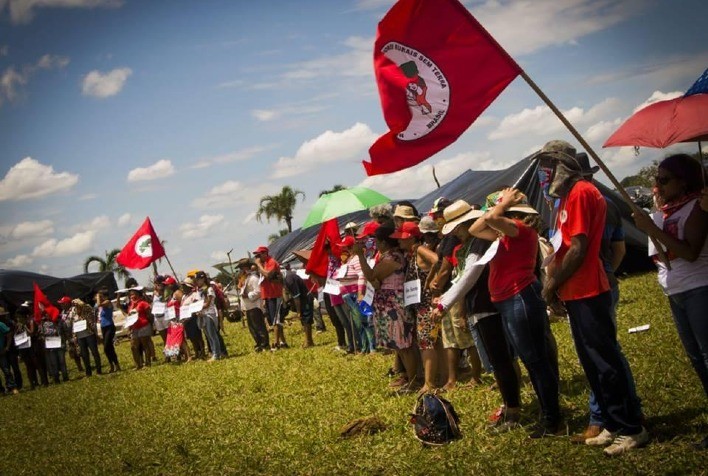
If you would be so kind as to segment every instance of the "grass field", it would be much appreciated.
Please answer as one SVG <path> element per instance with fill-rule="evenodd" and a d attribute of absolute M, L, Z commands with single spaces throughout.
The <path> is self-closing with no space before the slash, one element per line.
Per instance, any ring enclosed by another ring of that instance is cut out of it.
<path fill-rule="evenodd" d="M 539 474 L 583 475 L 588 474 L 708 474 L 708 454 L 691 448 L 708 430 L 707 400 L 678 340 L 667 303 L 653 273 L 622 280 L 618 321 L 620 340 L 634 373 L 652 437 L 650 446 L 615 459 L 604 458 L 600 449 L 570 444 L 568 437 L 529 440 L 524 429 L 493 437 L 484 432 L 487 417 L 500 403 L 499 393 L 490 390 L 491 376 L 484 376 L 485 385 L 460 389 L 447 394 L 460 416 L 463 439 L 441 448 L 425 448 L 414 437 L 407 416 L 414 404 L 415 396 L 390 396 L 384 374 L 392 362 L 390 355 L 347 356 L 333 352 L 336 337 L 332 328 L 316 337 L 317 348 L 300 349 L 302 334 L 298 323 L 285 329 L 292 349 L 254 354 L 249 333 L 238 323 L 227 324 L 227 344 L 231 356 L 223 361 L 152 365 L 150 369 L 77 379 L 78 373 L 70 362 L 71 382 L 0 399 L 3 441 L 0 447 L 0 474 Z M 561 403 L 572 433 L 584 428 L 587 421 L 587 387 L 572 345 L 568 323 L 552 324 L 559 346 L 561 373 Z M 375 414 L 385 422 L 388 429 L 374 435 L 341 440 L 338 430 L 350 420 Z M 525 423 L 533 424 L 537 409 L 532 389 L 528 383 L 522 389 Z M 132 368 L 128 342 L 123 342 L 117 347 L 124 369 Z M 648 332 L 628 334 L 627 328 L 650 323 Z"/>

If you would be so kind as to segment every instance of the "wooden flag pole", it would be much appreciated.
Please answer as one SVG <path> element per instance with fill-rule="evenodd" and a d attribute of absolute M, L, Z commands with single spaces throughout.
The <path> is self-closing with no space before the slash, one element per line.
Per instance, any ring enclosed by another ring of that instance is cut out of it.
<path fill-rule="evenodd" d="M 166 253 L 166 251 L 164 256 L 176 280 L 179 282 L 181 281 L 178 276 L 169 259 Z"/>
<path fill-rule="evenodd" d="M 610 180 L 622 197 L 632 210 L 634 214 L 645 213 L 631 199 L 626 191 L 598 155 L 563 114 L 526 73 L 525 71 L 521 70 L 520 75 L 555 114 L 588 153 L 593 158 L 600 168 Z M 657 251 L 662 262 L 670 269 L 670 263 L 663 249 L 654 237 L 649 236 Z"/>

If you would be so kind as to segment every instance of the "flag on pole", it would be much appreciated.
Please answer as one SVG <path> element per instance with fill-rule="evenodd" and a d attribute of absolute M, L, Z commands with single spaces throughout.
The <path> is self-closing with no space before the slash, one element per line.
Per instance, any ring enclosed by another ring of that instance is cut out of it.
<path fill-rule="evenodd" d="M 33 282 L 34 294 L 34 318 L 36 322 L 40 323 L 44 312 L 48 315 L 53 322 L 55 323 L 60 313 L 59 309 L 51 303 L 51 302 L 38 286 L 36 282 Z"/>
<path fill-rule="evenodd" d="M 329 255 L 325 248 L 325 244 L 329 243 L 335 256 L 339 256 L 339 243 L 341 239 L 339 232 L 338 222 L 336 218 L 332 218 L 322 224 L 316 239 L 309 259 L 305 269 L 307 273 L 317 275 L 321 277 L 327 277 L 327 273 L 329 264 Z"/>
<path fill-rule="evenodd" d="M 144 269 L 153 262 L 165 256 L 165 252 L 154 230 L 148 216 L 141 226 L 116 257 L 116 262 L 126 268 L 133 269 Z"/>
<path fill-rule="evenodd" d="M 458 0 L 398 0 L 380 22 L 374 48 L 374 68 L 385 120 L 390 130 L 376 141 L 369 150 L 371 161 L 363 163 L 368 176 L 394 172 L 416 165 L 454 142 L 520 73 L 521 69 L 516 63 Z"/>

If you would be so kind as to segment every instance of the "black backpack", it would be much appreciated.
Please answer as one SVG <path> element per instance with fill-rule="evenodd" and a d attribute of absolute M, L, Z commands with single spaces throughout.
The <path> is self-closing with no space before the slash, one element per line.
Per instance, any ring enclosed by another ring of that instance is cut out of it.
<path fill-rule="evenodd" d="M 418 397 L 413 410 L 410 421 L 414 426 L 414 431 L 415 437 L 425 445 L 441 446 L 453 440 L 461 437 L 459 426 L 459 418 L 452 405 L 449 401 L 432 393 L 426 393 Z"/>

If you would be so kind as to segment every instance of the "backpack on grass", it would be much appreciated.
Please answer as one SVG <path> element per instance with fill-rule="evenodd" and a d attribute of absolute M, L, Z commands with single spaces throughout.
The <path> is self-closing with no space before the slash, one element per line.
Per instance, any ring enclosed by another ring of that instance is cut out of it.
<path fill-rule="evenodd" d="M 425 445 L 441 446 L 453 440 L 461 437 L 459 426 L 459 418 L 452 405 L 449 401 L 432 393 L 426 393 L 418 397 L 411 415 L 410 421 L 414 426 L 414 431 L 415 437 Z"/>

